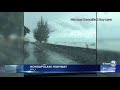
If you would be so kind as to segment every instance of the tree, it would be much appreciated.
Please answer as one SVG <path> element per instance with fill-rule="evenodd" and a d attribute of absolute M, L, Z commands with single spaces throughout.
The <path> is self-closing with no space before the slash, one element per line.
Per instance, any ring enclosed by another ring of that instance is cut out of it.
<path fill-rule="evenodd" d="M 42 42 L 42 41 L 47 42 L 47 40 L 49 36 L 48 36 L 50 29 L 48 26 L 48 24 L 46 20 L 45 22 L 41 16 L 41 22 L 40 20 L 37 24 L 37 27 L 34 31 L 34 37 L 37 41 Z"/>
<path fill-rule="evenodd" d="M 24 36 L 28 33 L 30 33 L 30 29 L 25 26 L 24 27 Z"/>

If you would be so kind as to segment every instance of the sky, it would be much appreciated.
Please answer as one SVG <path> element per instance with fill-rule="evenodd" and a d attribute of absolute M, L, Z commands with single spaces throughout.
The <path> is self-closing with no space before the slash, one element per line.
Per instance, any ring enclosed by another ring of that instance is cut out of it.
<path fill-rule="evenodd" d="M 28 27 L 31 31 L 29 35 L 28 33 L 25 38 L 29 38 L 27 39 L 31 41 L 35 41 L 35 40 L 33 36 L 33 31 L 36 27 L 37 26 L 37 22 L 41 19 L 41 15 L 42 16 L 44 20 L 48 21 L 48 23 L 49 27 L 55 32 L 51 32 L 49 35 L 48 42 L 51 43 L 60 43 L 58 44 L 63 43 L 69 43 L 73 42 L 71 43 L 78 42 L 92 42 L 96 43 L 96 22 L 94 21 L 73 21 L 69 19 L 73 18 L 78 19 L 84 18 L 88 19 L 89 18 L 96 18 L 96 13 L 94 12 L 24 12 L 24 25 Z"/>
<path fill-rule="evenodd" d="M 69 19 L 74 18 L 79 18 L 77 19 L 86 18 L 96 18 L 96 12 L 25 12 L 24 15 L 24 25 L 28 27 L 31 31 L 29 35 L 28 33 L 25 38 L 26 38 L 30 41 L 35 41 L 34 37 L 33 36 L 33 31 L 36 27 L 37 26 L 37 22 L 41 19 L 41 15 L 42 16 L 44 20 L 48 21 L 49 27 L 55 31 L 49 34 L 48 43 L 59 44 L 65 45 L 68 44 L 72 45 L 73 44 L 77 44 L 76 45 L 81 47 L 81 42 L 84 42 L 96 43 L 96 35 L 97 37 L 98 43 L 99 43 L 97 47 L 101 49 L 105 49 L 107 50 L 111 49 L 117 51 L 120 45 L 119 40 L 120 42 L 120 12 L 97 12 L 97 18 L 105 19 L 112 19 L 112 21 L 97 21 L 97 27 L 96 26 L 96 21 L 72 21 Z M 104 41 L 105 39 L 105 42 L 101 42 L 99 41 Z M 97 28 L 97 30 L 95 29 Z M 95 48 L 94 46 L 93 48 Z"/>
<path fill-rule="evenodd" d="M 120 39 L 120 12 L 109 12 L 105 13 L 101 12 L 98 12 L 97 15 L 98 18 L 102 18 L 105 19 L 103 18 L 112 19 L 112 21 L 103 21 L 105 22 L 101 21 L 97 22 L 97 38 L 100 39 Z"/>
<path fill-rule="evenodd" d="M 120 44 L 120 12 L 108 12 L 105 14 L 101 13 L 103 12 L 98 12 L 98 17 L 101 18 L 111 18 L 112 20 L 113 21 L 100 22 L 96 22 L 98 23 L 97 28 L 97 49 L 107 50 L 111 51 L 120 52 L 120 48 L 119 50 Z"/>

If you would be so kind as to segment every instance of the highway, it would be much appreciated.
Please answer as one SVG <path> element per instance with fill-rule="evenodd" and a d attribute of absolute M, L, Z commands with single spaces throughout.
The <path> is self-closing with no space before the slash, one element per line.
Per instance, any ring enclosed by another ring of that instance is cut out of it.
<path fill-rule="evenodd" d="M 26 51 L 30 54 L 29 55 L 24 61 L 25 64 L 79 64 L 73 60 L 69 58 L 63 54 L 53 51 L 47 49 L 42 47 L 42 48 L 35 45 L 36 44 L 29 43 L 29 44 L 25 46 Z"/>

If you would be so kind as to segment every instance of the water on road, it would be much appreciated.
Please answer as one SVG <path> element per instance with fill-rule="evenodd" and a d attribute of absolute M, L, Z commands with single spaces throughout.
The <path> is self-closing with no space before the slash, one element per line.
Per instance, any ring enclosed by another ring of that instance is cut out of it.
<path fill-rule="evenodd" d="M 27 43 L 29 44 L 25 45 L 25 48 L 27 52 L 29 55 L 24 61 L 25 64 L 77 64 L 77 62 L 76 62 L 71 59 L 67 57 L 62 54 L 56 52 L 46 49 L 45 49 L 38 47 L 31 43 Z"/>

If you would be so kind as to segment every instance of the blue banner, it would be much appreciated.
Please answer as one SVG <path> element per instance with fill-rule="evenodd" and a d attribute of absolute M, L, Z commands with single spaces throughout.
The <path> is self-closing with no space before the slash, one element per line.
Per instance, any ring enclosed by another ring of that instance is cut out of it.
<path fill-rule="evenodd" d="M 113 66 L 109 65 L 68 65 L 62 64 L 64 65 L 60 64 L 33 64 L 35 65 L 31 64 L 27 64 L 29 65 L 1 65 L 0 68 L 0 73 L 42 73 L 40 74 L 44 73 L 42 74 L 47 73 L 108 73 L 113 72 L 120 73 L 120 65 Z"/>
<path fill-rule="evenodd" d="M 64 65 L 58 64 L 52 64 L 54 65 L 50 64 L 43 64 L 39 65 L 24 65 L 24 72 L 27 73 L 94 73 L 100 71 L 100 65 L 66 65 L 62 64 Z"/>
<path fill-rule="evenodd" d="M 120 73 L 120 65 L 116 65 L 116 68 L 115 72 Z"/>

